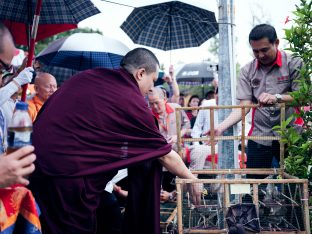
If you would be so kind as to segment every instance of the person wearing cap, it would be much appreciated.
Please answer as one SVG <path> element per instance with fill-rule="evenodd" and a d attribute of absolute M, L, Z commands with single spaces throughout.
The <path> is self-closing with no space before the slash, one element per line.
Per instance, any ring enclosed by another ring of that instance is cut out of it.
<path fill-rule="evenodd" d="M 6 134 L 7 126 L 12 117 L 15 106 L 15 100 L 11 98 L 15 93 L 17 93 L 21 86 L 30 82 L 32 78 L 32 73 L 33 69 L 31 67 L 23 69 L 19 74 L 13 74 L 13 76 L 9 83 L 3 82 L 3 78 L 9 74 L 13 72 L 13 67 L 11 63 L 15 53 L 15 46 L 11 35 L 7 28 L 0 23 L 0 75 L 1 79 L 0 98 L 0 142 L 1 140 L 0 149 L 0 153 L 4 153 L 6 148 Z"/>
<path fill-rule="evenodd" d="M 299 71 L 303 64 L 301 59 L 278 49 L 279 41 L 274 27 L 267 24 L 261 24 L 254 27 L 249 34 L 249 42 L 255 58 L 241 69 L 238 81 L 237 92 L 237 98 L 242 106 L 257 103 L 261 105 L 271 105 L 279 103 L 290 103 L 293 99 L 288 93 L 299 89 L 299 83 L 297 82 L 300 76 Z M 274 157 L 279 160 L 279 145 L 278 141 L 266 140 L 248 140 L 247 149 L 247 168 L 270 168 Z M 251 136 L 277 136 L 277 133 L 272 130 L 272 127 L 280 124 L 280 111 L 278 107 L 268 107 L 252 108 L 252 125 L 248 135 Z M 227 118 L 215 128 L 215 135 L 220 136 L 227 129 L 241 120 L 241 110 L 237 108 L 233 110 Z M 286 119 L 294 112 L 294 108 L 286 107 Z M 246 113 L 250 112 L 249 108 Z"/>

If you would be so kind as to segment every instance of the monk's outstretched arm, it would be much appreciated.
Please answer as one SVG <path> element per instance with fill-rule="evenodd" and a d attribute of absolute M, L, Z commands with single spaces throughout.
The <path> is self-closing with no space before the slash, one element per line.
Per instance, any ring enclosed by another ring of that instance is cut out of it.
<path fill-rule="evenodd" d="M 186 179 L 197 179 L 197 177 L 193 175 L 190 171 L 185 165 L 181 158 L 175 151 L 171 150 L 168 154 L 160 158 L 159 159 L 160 163 L 173 174 L 181 178 Z M 190 191 L 192 195 L 193 199 L 194 204 L 200 204 L 202 188 L 202 186 L 198 184 L 192 184 L 192 186 L 190 186 Z"/>

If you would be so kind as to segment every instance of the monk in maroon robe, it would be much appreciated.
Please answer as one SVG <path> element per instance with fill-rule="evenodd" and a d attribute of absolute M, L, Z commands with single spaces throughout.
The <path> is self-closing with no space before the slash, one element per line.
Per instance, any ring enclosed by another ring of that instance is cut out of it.
<path fill-rule="evenodd" d="M 153 53 L 143 48 L 138 48 L 129 52 L 123 59 L 121 63 L 122 68 L 117 70 L 99 69 L 89 70 L 75 75 L 50 97 L 41 110 L 34 125 L 33 136 L 33 142 L 37 156 L 36 171 L 31 177 L 31 188 L 42 212 L 43 228 L 43 233 L 103 233 L 98 228 L 97 222 L 101 222 L 97 216 L 103 192 L 108 181 L 116 174 L 116 170 L 127 167 L 129 179 L 129 194 L 123 233 L 140 234 L 159 234 L 159 218 L 160 174 L 162 165 L 179 177 L 195 179 L 179 157 L 158 131 L 156 124 L 144 98 L 158 76 L 159 62 Z M 201 197 L 198 190 L 194 197 Z"/>

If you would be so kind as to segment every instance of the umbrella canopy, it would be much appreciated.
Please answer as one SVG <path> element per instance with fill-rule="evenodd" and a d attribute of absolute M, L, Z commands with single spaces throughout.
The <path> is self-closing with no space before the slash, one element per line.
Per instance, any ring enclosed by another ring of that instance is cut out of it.
<path fill-rule="evenodd" d="M 51 66 L 62 67 L 80 71 L 97 67 L 114 68 L 119 68 L 121 60 L 126 53 L 129 52 L 129 48 L 119 41 L 96 33 L 76 33 L 67 37 L 59 39 L 49 44 L 48 47 L 38 54 L 37 59 L 46 65 Z"/>
<path fill-rule="evenodd" d="M 37 41 L 56 34 L 70 29 L 77 28 L 77 24 L 81 21 L 93 15 L 100 13 L 99 11 L 90 0 L 43 0 L 41 8 L 39 24 L 36 40 Z M 35 13 L 36 0 L 16 0 L 4 1 L 0 1 L 0 19 L 10 30 L 16 43 L 22 45 L 28 45 L 29 41 L 29 32 L 33 23 L 33 18 Z"/>
<path fill-rule="evenodd" d="M 193 63 L 185 64 L 178 72 L 176 76 L 177 81 L 179 84 L 188 85 L 195 85 L 210 84 L 214 78 L 214 72 L 212 69 L 212 64 L 206 62 L 202 62 L 200 63 Z"/>
<path fill-rule="evenodd" d="M 131 38 L 134 43 L 152 47 L 167 51 L 169 50 L 199 46 L 210 38 L 214 36 L 218 33 L 218 26 L 214 13 L 210 11 L 177 1 L 168 2 L 135 8 L 127 18 L 125 22 L 121 25 L 121 29 Z"/>
<path fill-rule="evenodd" d="M 45 72 L 52 74 L 55 78 L 57 82 L 58 87 L 59 87 L 67 80 L 71 77 L 79 72 L 79 71 L 67 68 L 51 66 L 48 66 L 44 64 L 41 64 L 40 69 L 40 71 Z"/>

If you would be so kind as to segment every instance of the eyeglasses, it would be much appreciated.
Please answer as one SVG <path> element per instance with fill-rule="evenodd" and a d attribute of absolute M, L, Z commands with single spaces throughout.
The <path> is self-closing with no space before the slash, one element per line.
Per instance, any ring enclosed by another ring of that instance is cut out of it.
<path fill-rule="evenodd" d="M 4 63 L 0 58 L 0 63 L 2 67 L 1 70 L 0 68 L 1 73 L 10 72 L 12 69 L 13 65 Z"/>

